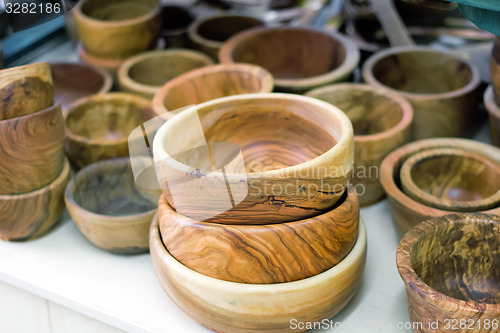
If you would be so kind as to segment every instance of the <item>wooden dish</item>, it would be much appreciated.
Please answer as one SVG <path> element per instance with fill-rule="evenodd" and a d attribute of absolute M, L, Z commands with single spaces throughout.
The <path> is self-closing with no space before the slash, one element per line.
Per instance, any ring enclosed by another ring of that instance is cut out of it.
<path fill-rule="evenodd" d="M 145 97 L 152 99 L 164 84 L 174 78 L 191 70 L 213 64 L 213 60 L 207 56 L 196 51 L 176 49 L 165 51 L 154 51 L 143 53 L 129 59 L 122 64 L 118 72 L 118 78 L 121 90 L 139 94 Z"/>
<path fill-rule="evenodd" d="M 367 60 L 363 68 L 363 76 L 365 81 L 370 84 L 396 93 L 410 101 L 414 109 L 414 138 L 419 139 L 435 137 L 454 137 L 463 135 L 465 130 L 474 123 L 476 113 L 477 93 L 480 82 L 479 70 L 471 63 L 449 52 L 422 47 L 412 47 L 393 48 L 378 52 Z"/>
<path fill-rule="evenodd" d="M 80 38 L 86 51 L 96 57 L 104 59 L 125 59 L 133 55 L 147 50 L 156 46 L 161 27 L 161 7 L 158 0 L 82 0 L 72 10 Z"/>
<path fill-rule="evenodd" d="M 491 81 L 495 91 L 494 93 L 497 106 L 500 105 L 500 37 L 497 36 L 492 52 L 490 64 L 490 71 Z"/>
<path fill-rule="evenodd" d="M 421 333 L 433 332 L 441 333 L 455 331 L 465 333 L 478 333 L 495 332 L 500 316 L 500 272 L 498 264 L 500 260 L 500 220 L 499 216 L 480 214 L 456 214 L 430 219 L 420 224 L 407 233 L 398 246 L 397 255 L 398 270 L 406 286 L 410 318 L 412 323 L 421 323 L 421 328 L 414 331 Z M 456 329 L 447 329 L 455 323 L 466 323 L 461 327 Z M 435 329 L 429 328 L 429 323 L 433 323 Z M 483 325 L 489 321 L 490 325 Z"/>
<path fill-rule="evenodd" d="M 49 108 L 53 103 L 53 84 L 50 66 L 48 63 L 36 63 L 23 66 L 0 70 L 0 120 L 9 119 L 26 115 Z"/>
<path fill-rule="evenodd" d="M 413 109 L 409 102 L 393 93 L 372 86 L 361 84 L 337 84 L 315 89 L 305 95 L 320 99 L 336 106 L 348 116 L 353 124 L 354 134 L 354 170 L 351 182 L 355 187 L 361 206 L 371 205 L 382 199 L 386 195 L 379 181 L 379 171 L 382 160 L 393 150 L 410 141 L 411 137 L 411 126 L 413 119 Z"/>
<path fill-rule="evenodd" d="M 161 37 L 164 41 L 166 48 L 185 48 L 189 47 L 190 43 L 188 35 L 188 29 L 195 19 L 194 14 L 189 9 L 189 7 L 174 4 L 162 6 L 162 18 Z"/>
<path fill-rule="evenodd" d="M 171 111 L 191 105 L 198 104 L 218 98 L 233 95 L 253 93 L 260 93 L 271 92 L 273 89 L 273 79 L 269 72 L 258 66 L 245 64 L 226 64 L 222 65 L 213 65 L 191 71 L 171 80 L 160 89 L 153 99 L 153 107 L 156 114 L 161 115 Z"/>
<path fill-rule="evenodd" d="M 496 146 L 500 146 L 500 109 L 499 104 L 495 103 L 493 86 L 489 86 L 485 93 L 484 98 L 484 103 L 489 114 L 490 134 L 492 143 Z"/>
<path fill-rule="evenodd" d="M 65 160 L 61 171 L 57 178 L 47 185 L 36 190 L 21 194 L 14 194 L 8 195 L 0 194 L 0 239 L 12 241 L 24 241 L 33 239 L 41 236 L 51 229 L 59 219 L 64 209 L 63 193 L 70 176 L 70 167 L 68 161 Z"/>
<path fill-rule="evenodd" d="M 346 80 L 357 66 L 361 55 L 355 44 L 341 35 L 312 28 L 298 27 L 276 27 L 274 28 L 256 28 L 239 34 L 228 40 L 220 52 L 220 63 L 231 63 L 235 62 L 256 64 L 265 68 L 274 76 L 276 89 L 283 91 L 302 92 L 331 83 Z"/>
<path fill-rule="evenodd" d="M 64 123 L 60 105 L 55 105 L 44 110 L 20 117 L 0 121 L 0 194 L 16 194 L 34 191 L 52 182 L 60 175 L 64 165 Z"/>
<path fill-rule="evenodd" d="M 90 54 L 83 48 L 83 44 L 79 43 L 77 47 L 77 51 L 80 59 L 84 63 L 95 67 L 105 71 L 115 80 L 117 79 L 117 74 L 118 70 L 124 61 L 120 59 L 116 60 L 112 59 L 103 59 Z"/>
<path fill-rule="evenodd" d="M 196 272 L 183 265 L 170 254 L 163 245 L 158 226 L 158 221 L 155 215 L 150 230 L 150 250 L 155 271 L 162 286 L 169 296 L 182 310 L 205 326 L 215 331 L 236 333 L 243 332 L 302 332 L 291 328 L 291 320 L 295 319 L 299 322 L 313 322 L 334 316 L 349 302 L 360 284 L 366 259 L 366 230 L 361 220 L 356 244 L 349 254 L 338 264 L 329 270 L 309 278 L 287 283 L 273 284 L 248 284 L 231 282 L 215 279 Z"/>

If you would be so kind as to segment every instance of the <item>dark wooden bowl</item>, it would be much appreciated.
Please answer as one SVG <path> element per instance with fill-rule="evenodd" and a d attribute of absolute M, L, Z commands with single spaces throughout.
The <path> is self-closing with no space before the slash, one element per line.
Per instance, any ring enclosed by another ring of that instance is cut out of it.
<path fill-rule="evenodd" d="M 189 7 L 173 4 L 172 4 L 162 6 L 162 18 L 161 37 L 164 41 L 166 48 L 186 48 L 190 46 L 190 43 L 188 35 L 188 29 L 195 19 L 195 15 L 190 11 Z"/>
<path fill-rule="evenodd" d="M 500 106 L 500 37 L 497 37 L 496 41 L 493 48 L 491 57 L 490 66 L 491 81 L 495 91 L 495 96 L 496 104 Z"/>
<path fill-rule="evenodd" d="M 496 102 L 495 102 L 493 85 L 486 90 L 484 97 L 484 103 L 489 115 L 490 135 L 492 143 L 496 146 L 500 146 L 500 108 Z"/>
<path fill-rule="evenodd" d="M 78 43 L 77 50 L 79 57 L 83 63 L 87 64 L 99 69 L 103 70 L 109 74 L 115 82 L 117 79 L 117 74 L 119 67 L 123 64 L 124 60 L 120 59 L 117 60 L 113 59 L 103 59 L 95 56 L 89 53 L 83 48 L 83 43 Z"/>
<path fill-rule="evenodd" d="M 500 218 L 494 215 L 478 214 L 457 214 L 433 218 L 420 224 L 408 232 L 399 244 L 397 252 L 397 263 L 399 272 L 406 286 L 410 318 L 412 323 L 421 323 L 421 328 L 414 331 L 424 333 L 441 333 L 454 331 L 466 333 L 478 333 L 497 332 L 500 315 Z M 455 330 L 450 328 L 456 323 L 466 323 Z M 433 323 L 435 329 L 429 328 L 429 323 Z"/>

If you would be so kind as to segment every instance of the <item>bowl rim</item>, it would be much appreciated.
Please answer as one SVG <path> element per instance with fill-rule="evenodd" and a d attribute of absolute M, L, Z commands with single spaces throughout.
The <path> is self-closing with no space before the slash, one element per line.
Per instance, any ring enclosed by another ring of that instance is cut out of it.
<path fill-rule="evenodd" d="M 13 122 L 17 122 L 23 120 L 27 120 L 28 118 L 35 117 L 43 116 L 43 114 L 53 112 L 61 112 L 62 109 L 60 104 L 55 103 L 50 106 L 50 107 L 28 114 L 12 118 L 3 119 L 0 119 L 0 126 L 2 126 L 7 123 Z"/>
<path fill-rule="evenodd" d="M 0 69 L 1 76 L 0 83 L 0 89 L 2 89 L 7 85 L 18 80 L 20 80 L 28 76 L 26 72 L 30 74 L 34 72 L 41 74 L 43 74 L 38 76 L 47 79 L 48 83 L 52 84 L 52 78 L 50 64 L 49 62 L 37 62 L 35 63 L 18 66 L 8 68 L 4 68 Z"/>
<path fill-rule="evenodd" d="M 496 117 L 500 117 L 500 108 L 496 103 L 494 96 L 494 90 L 493 85 L 490 84 L 486 90 L 484 94 L 484 102 L 486 107 L 489 114 Z"/>

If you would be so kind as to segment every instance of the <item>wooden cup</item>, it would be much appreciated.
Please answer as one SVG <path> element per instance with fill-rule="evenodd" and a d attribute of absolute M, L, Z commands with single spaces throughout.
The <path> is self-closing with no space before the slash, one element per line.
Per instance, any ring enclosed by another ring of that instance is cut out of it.
<path fill-rule="evenodd" d="M 496 146 L 500 146 L 500 108 L 495 101 L 494 94 L 494 90 L 492 86 L 489 86 L 486 91 L 484 95 L 484 103 L 489 115 L 490 135 L 492 143 Z"/>

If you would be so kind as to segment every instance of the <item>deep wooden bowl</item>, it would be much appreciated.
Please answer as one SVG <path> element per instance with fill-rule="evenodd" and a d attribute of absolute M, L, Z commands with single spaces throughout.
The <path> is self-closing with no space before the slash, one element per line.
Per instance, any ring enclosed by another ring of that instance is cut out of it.
<path fill-rule="evenodd" d="M 115 253 L 124 254 L 136 254 L 148 251 L 148 235 L 151 221 L 156 211 L 160 191 L 146 190 L 138 187 L 135 182 L 129 158 L 118 158 L 99 162 L 82 169 L 69 183 L 65 191 L 65 202 L 71 216 L 78 228 L 87 239 L 99 248 Z"/>
<path fill-rule="evenodd" d="M 170 4 L 162 6 L 162 18 L 161 37 L 164 41 L 166 48 L 186 48 L 190 46 L 190 41 L 188 35 L 188 29 L 195 19 L 195 15 L 190 11 L 188 6 L 183 6 L 176 4 Z"/>
<path fill-rule="evenodd" d="M 307 322 L 320 321 L 325 318 L 330 318 L 340 311 L 350 300 L 360 284 L 364 268 L 366 255 L 366 230 L 361 220 L 356 244 L 349 254 L 336 266 L 316 276 L 288 283 L 274 284 L 248 284 L 231 282 L 215 279 L 196 272 L 183 265 L 170 254 L 163 245 L 158 226 L 158 219 L 154 217 L 150 231 L 150 250 L 155 271 L 162 286 L 169 296 L 182 310 L 208 328 L 220 332 L 242 333 L 251 331 L 280 333 L 285 332 L 302 332 L 291 327 L 291 320 L 295 319 L 299 322 Z"/>
<path fill-rule="evenodd" d="M 82 0 L 74 7 L 73 12 L 79 36 L 87 52 L 99 58 L 106 59 L 125 59 L 133 55 L 153 48 L 157 43 L 161 27 L 161 7 L 158 0 Z"/>
<path fill-rule="evenodd" d="M 497 37 L 496 41 L 493 48 L 491 57 L 490 66 L 490 71 L 491 81 L 495 91 L 495 96 L 496 104 L 500 106 L 500 37 Z"/>
<path fill-rule="evenodd" d="M 124 60 L 120 59 L 117 60 L 113 59 L 103 59 L 90 54 L 83 48 L 83 43 L 78 43 L 77 50 L 80 60 L 84 63 L 103 70 L 109 74 L 115 82 L 117 79 L 117 73 L 119 68 L 123 64 Z"/>
<path fill-rule="evenodd" d="M 273 89 L 273 78 L 269 72 L 262 68 L 254 65 L 242 64 L 225 64 L 208 66 L 191 71 L 171 80 L 160 89 L 153 99 L 153 107 L 156 114 L 160 115 L 181 108 L 195 104 L 198 104 L 218 98 L 228 96 L 242 94 L 271 92 Z"/>
<path fill-rule="evenodd" d="M 23 66 L 0 70 L 0 120 L 9 119 L 26 115 L 48 108 L 53 104 L 53 84 L 50 66 L 48 63 L 36 63 Z"/>
<path fill-rule="evenodd" d="M 495 103 L 494 92 L 493 86 L 489 86 L 484 95 L 484 103 L 489 115 L 490 135 L 492 143 L 496 146 L 500 146 L 500 109 L 499 104 Z"/>
<path fill-rule="evenodd" d="M 0 121 L 0 194 L 16 194 L 34 191 L 52 182 L 60 175 L 64 165 L 64 123 L 60 105 L 55 105 L 44 110 L 20 117 Z"/>
<path fill-rule="evenodd" d="M 355 187 L 361 206 L 366 206 L 376 203 L 384 197 L 385 193 L 380 183 L 379 172 L 381 161 L 392 151 L 411 140 L 411 126 L 413 119 L 413 107 L 405 99 L 385 90 L 364 84 L 337 84 L 315 89 L 305 95 L 320 99 L 334 105 L 347 114 L 353 124 L 355 149 L 354 154 L 354 170 L 351 182 Z"/>
<path fill-rule="evenodd" d="M 231 63 L 235 62 L 256 64 L 265 68 L 272 74 L 275 79 L 276 89 L 281 91 L 298 92 L 304 92 L 326 84 L 346 80 L 352 73 L 358 64 L 360 57 L 359 51 L 354 43 L 341 35 L 311 28 L 299 27 L 276 27 L 274 28 L 256 28 L 239 34 L 228 40 L 221 50 L 219 55 L 221 63 Z"/>
<path fill-rule="evenodd" d="M 422 47 L 399 47 L 378 52 L 367 60 L 363 68 L 363 77 L 366 82 L 375 86 L 397 93 L 411 102 L 415 110 L 414 125 L 414 138 L 419 139 L 435 137 L 454 137 L 462 135 L 473 124 L 475 119 L 478 87 L 481 81 L 478 69 L 471 63 L 449 52 Z"/>
<path fill-rule="evenodd" d="M 65 160 L 61 171 L 57 178 L 47 185 L 33 191 L 21 194 L 9 195 L 0 194 L 0 239 L 12 241 L 24 241 L 33 239 L 42 236 L 52 228 L 58 221 L 64 209 L 63 193 L 70 176 L 70 167 L 68 161 Z"/>
<path fill-rule="evenodd" d="M 397 252 L 397 263 L 399 272 L 406 286 L 410 318 L 413 323 L 421 323 L 421 329 L 415 329 L 418 333 L 436 332 L 441 333 L 454 331 L 466 333 L 477 333 L 496 332 L 500 314 L 500 218 L 494 215 L 476 214 L 456 214 L 430 219 L 420 224 L 407 233 L 399 245 Z M 466 324 L 456 329 L 450 329 L 456 322 Z M 429 328 L 429 323 L 435 323 L 433 329 Z M 490 325 L 483 325 L 489 321 Z"/>
<path fill-rule="evenodd" d="M 174 78 L 191 70 L 206 66 L 214 63 L 212 59 L 205 55 L 196 51 L 176 49 L 165 51 L 154 51 L 143 53 L 129 59 L 122 64 L 118 72 L 118 79 L 121 90 L 139 94 L 145 97 L 152 99 L 164 84 Z"/>

